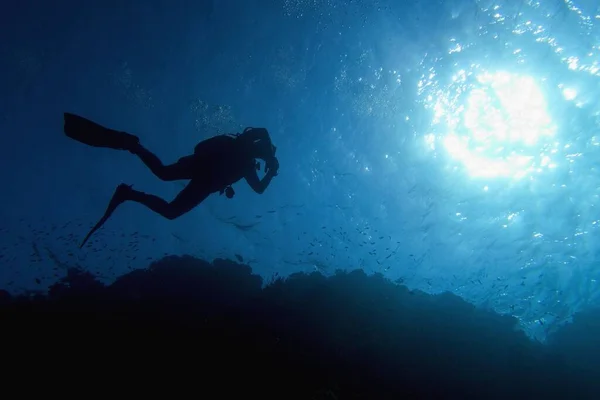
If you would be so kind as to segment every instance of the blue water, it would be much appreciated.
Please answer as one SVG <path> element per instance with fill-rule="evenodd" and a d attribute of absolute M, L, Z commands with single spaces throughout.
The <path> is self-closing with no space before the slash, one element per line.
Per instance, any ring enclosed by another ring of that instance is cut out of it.
<path fill-rule="evenodd" d="M 595 1 L 422 1 L 418 2 L 305 0 L 271 1 L 101 1 L 52 3 L 32 0 L 12 4 L 0 15 L 0 172 L 3 183 L 0 231 L 0 287 L 15 292 L 42 290 L 62 276 L 68 266 L 78 265 L 108 280 L 168 254 L 189 254 L 208 259 L 240 255 L 262 276 L 317 270 L 325 274 L 358 267 L 430 293 L 450 291 L 483 308 L 516 316 L 529 336 L 542 341 L 578 312 L 600 305 L 597 261 L 600 254 L 597 208 L 600 178 L 596 164 L 600 153 L 600 8 Z M 181 184 L 160 182 L 129 153 L 86 147 L 62 134 L 62 112 L 75 112 L 110 127 L 134 133 L 167 164 L 191 153 L 196 142 L 216 134 L 241 131 L 245 126 L 266 126 L 279 150 L 280 173 L 262 196 L 251 191 L 243 181 L 235 186 L 236 198 L 214 195 L 189 214 L 169 222 L 134 203 L 124 205 L 94 238 L 93 246 L 79 250 L 76 245 L 102 213 L 116 185 L 123 182 L 170 199 L 181 189 Z"/>

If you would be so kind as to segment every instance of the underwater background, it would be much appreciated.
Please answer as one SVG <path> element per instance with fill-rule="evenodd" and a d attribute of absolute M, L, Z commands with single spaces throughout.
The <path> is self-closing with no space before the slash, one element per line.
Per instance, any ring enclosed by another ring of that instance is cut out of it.
<path fill-rule="evenodd" d="M 412 347 L 416 340 L 439 344 L 430 353 L 397 374 L 431 369 L 444 353 L 458 364 L 477 355 L 482 363 L 453 382 L 466 382 L 489 361 L 519 347 L 520 351 L 504 366 L 518 376 L 539 370 L 523 361 L 527 352 L 552 353 L 558 377 L 576 376 L 591 385 L 598 371 L 600 219 L 598 208 L 600 196 L 600 6 L 593 0 L 501 1 L 202 0 L 60 1 L 23 0 L 9 4 L 0 15 L 0 174 L 3 183 L 0 230 L 0 288 L 5 290 L 5 326 L 22 311 L 22 302 L 42 303 L 73 284 L 74 275 L 95 279 L 92 292 L 80 291 L 77 296 L 89 296 L 136 272 L 173 269 L 233 268 L 233 276 L 201 288 L 234 295 L 239 279 L 252 281 L 251 299 L 269 288 L 289 300 L 326 286 L 340 297 L 304 302 L 306 326 L 330 323 L 337 329 L 307 330 L 298 337 L 326 338 L 328 350 L 345 332 L 368 331 L 405 313 L 407 324 L 387 326 L 386 340 L 369 338 L 383 345 Z M 143 143 L 167 164 L 191 153 L 197 142 L 218 134 L 240 132 L 247 126 L 266 126 L 278 150 L 280 172 L 262 196 L 255 193 L 243 182 L 236 184 L 234 199 L 214 194 L 192 212 L 171 222 L 134 203 L 124 204 L 82 250 L 79 243 L 104 210 L 116 186 L 121 183 L 171 199 L 183 188 L 180 182 L 160 182 L 130 153 L 83 146 L 62 134 L 63 112 L 77 113 L 109 127 L 138 135 Z M 351 398 L 359 389 L 345 389 L 339 376 L 333 386 L 320 381 L 297 398 Z M 215 294 L 201 299 L 203 312 L 250 303 Z M 263 315 L 265 327 L 282 320 L 282 314 L 253 303 L 240 320 L 251 321 L 250 315 Z M 442 392 L 426 392 L 423 397 L 482 398 L 482 392 L 464 392 L 449 384 Z M 481 388 L 521 384 L 498 372 Z M 540 373 L 539 382 L 523 384 L 532 391 L 557 382 Z M 370 320 L 341 327 L 354 311 Z M 157 282 L 169 282 L 171 296 L 185 283 L 161 277 Z M 417 382 L 448 374 L 409 375 Z M 480 349 L 510 342 L 495 354 Z M 371 369 L 380 363 L 363 359 L 358 365 Z M 139 300 L 144 290 L 121 290 Z M 563 384 L 572 398 L 578 398 L 576 387 Z M 360 390 L 366 393 L 378 385 L 369 380 Z M 534 365 L 548 365 L 547 359 L 536 355 Z M 376 316 L 362 307 L 375 304 Z M 353 349 L 363 340 L 353 334 Z M 421 397 L 413 387 L 407 398 Z"/>

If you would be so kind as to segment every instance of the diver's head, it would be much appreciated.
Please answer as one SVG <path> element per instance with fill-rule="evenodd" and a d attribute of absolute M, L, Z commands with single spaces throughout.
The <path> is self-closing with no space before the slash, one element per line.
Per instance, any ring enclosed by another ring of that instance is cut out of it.
<path fill-rule="evenodd" d="M 262 159 L 266 161 L 272 160 L 275 156 L 276 151 L 276 147 L 272 143 L 268 131 L 264 128 L 247 128 L 243 131 L 249 141 L 249 146 L 251 150 L 253 157 Z"/>

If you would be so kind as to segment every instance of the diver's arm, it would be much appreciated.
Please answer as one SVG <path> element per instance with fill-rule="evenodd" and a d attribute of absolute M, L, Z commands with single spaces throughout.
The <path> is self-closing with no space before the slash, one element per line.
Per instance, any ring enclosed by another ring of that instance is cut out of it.
<path fill-rule="evenodd" d="M 253 168 L 245 177 L 246 180 L 249 185 L 256 193 L 261 194 L 266 190 L 272 179 L 278 173 L 274 170 L 269 170 L 262 179 L 259 179 L 258 175 Z"/>

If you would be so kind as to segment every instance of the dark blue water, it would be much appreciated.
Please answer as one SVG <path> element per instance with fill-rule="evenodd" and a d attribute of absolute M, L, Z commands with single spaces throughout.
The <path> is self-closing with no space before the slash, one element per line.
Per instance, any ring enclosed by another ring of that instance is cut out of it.
<path fill-rule="evenodd" d="M 0 175 L 4 183 L 0 229 L 0 287 L 12 294 L 45 293 L 72 268 L 88 272 L 105 284 L 170 255 L 188 255 L 208 261 L 218 258 L 240 261 L 264 278 L 316 272 L 331 278 L 337 270 L 361 270 L 426 294 L 451 293 L 483 311 L 505 316 L 535 344 L 575 331 L 582 355 L 596 354 L 582 335 L 594 337 L 593 324 L 577 325 L 572 316 L 594 313 L 599 303 L 597 260 L 599 234 L 597 212 L 599 179 L 596 164 L 599 152 L 600 11 L 593 1 L 489 2 L 485 1 L 373 2 L 347 1 L 183 1 L 63 2 L 59 5 L 30 0 L 7 6 L 0 17 L 0 152 Z M 253 192 L 243 180 L 236 184 L 234 199 L 214 194 L 184 217 L 169 221 L 134 203 L 125 203 L 82 250 L 79 243 L 104 210 L 117 184 L 124 183 L 171 200 L 186 182 L 161 182 L 134 156 L 127 152 L 89 147 L 69 139 L 62 133 L 63 111 L 77 113 L 112 128 L 134 133 L 167 164 L 191 153 L 199 141 L 218 134 L 240 132 L 247 126 L 267 126 L 277 149 L 281 171 L 262 195 Z M 469 336 L 480 334 L 469 324 Z"/>

